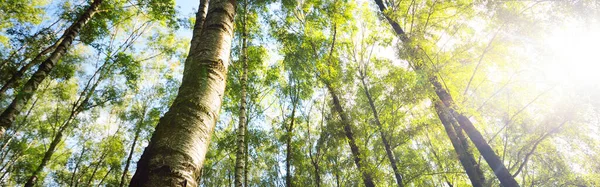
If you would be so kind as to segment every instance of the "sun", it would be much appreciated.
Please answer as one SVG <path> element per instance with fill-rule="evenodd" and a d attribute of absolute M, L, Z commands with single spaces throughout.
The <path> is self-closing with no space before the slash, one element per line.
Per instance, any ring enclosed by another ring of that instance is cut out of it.
<path fill-rule="evenodd" d="M 557 27 L 552 31 L 550 36 L 544 41 L 545 45 L 549 52 L 544 60 L 542 69 L 548 75 L 550 80 L 560 82 L 571 84 L 587 84 L 591 83 L 600 84 L 600 26 L 597 24 L 593 24 L 577 22 L 571 22 L 560 27 Z"/>

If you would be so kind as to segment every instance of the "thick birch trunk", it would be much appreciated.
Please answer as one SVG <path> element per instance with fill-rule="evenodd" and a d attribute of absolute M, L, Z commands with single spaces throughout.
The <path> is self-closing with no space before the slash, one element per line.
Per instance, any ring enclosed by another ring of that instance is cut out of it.
<path fill-rule="evenodd" d="M 177 97 L 169 110 L 160 120 L 148 146 L 138 162 L 137 169 L 129 186 L 197 186 L 201 170 L 215 125 L 218 119 L 222 100 L 224 93 L 227 68 L 229 61 L 233 31 L 233 22 L 235 11 L 235 1 L 227 0 L 211 0 L 205 22 L 201 32 L 195 32 L 194 35 L 199 35 L 200 43 L 193 52 L 189 54 L 181 85 Z"/>

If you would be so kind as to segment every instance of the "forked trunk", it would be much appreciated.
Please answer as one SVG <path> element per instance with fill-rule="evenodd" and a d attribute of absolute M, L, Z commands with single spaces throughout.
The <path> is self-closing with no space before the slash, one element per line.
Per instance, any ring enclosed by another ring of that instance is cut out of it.
<path fill-rule="evenodd" d="M 472 186 L 477 187 L 483 187 L 484 182 L 485 182 L 483 174 L 477 165 L 477 163 L 471 154 L 468 153 L 468 149 L 463 143 L 457 134 L 457 132 L 453 125 L 456 122 L 447 109 L 442 103 L 436 102 L 435 107 L 436 112 L 445 129 L 447 134 L 450 139 L 452 144 L 461 164 L 465 170 L 471 182 Z"/>

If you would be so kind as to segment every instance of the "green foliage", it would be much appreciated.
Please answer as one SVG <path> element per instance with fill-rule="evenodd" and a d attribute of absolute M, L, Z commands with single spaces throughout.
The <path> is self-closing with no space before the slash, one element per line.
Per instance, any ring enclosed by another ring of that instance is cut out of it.
<path fill-rule="evenodd" d="M 120 52 L 122 53 L 117 54 L 113 61 L 116 67 L 115 69 L 124 77 L 126 81 L 126 85 L 131 89 L 135 90 L 135 88 L 138 84 L 139 75 L 141 74 L 141 66 L 140 62 L 135 60 L 133 56 L 125 53 Z"/>
<path fill-rule="evenodd" d="M 4 0 L 0 2 L 0 13 L 3 17 L 0 17 L 0 31 L 2 31 L 0 35 L 0 42 L 2 48 L 10 48 L 9 43 L 10 38 L 3 33 L 16 25 L 23 25 L 29 28 L 42 22 L 41 16 L 45 14 L 45 10 L 42 8 L 47 2 L 44 0 Z"/>
<path fill-rule="evenodd" d="M 522 186 L 600 186 L 600 141 L 597 128 L 600 94 L 597 77 L 575 80 L 581 70 L 594 68 L 576 63 L 589 52 L 581 52 L 549 74 L 546 68 L 554 66 L 560 52 L 582 48 L 574 44 L 564 45 L 557 51 L 549 47 L 557 30 L 567 30 L 572 24 L 590 30 L 598 26 L 598 4 L 592 0 L 539 2 L 517 1 L 383 1 L 387 8 L 385 14 L 405 31 L 412 43 L 403 43 L 394 35 L 388 22 L 373 1 L 269 0 L 238 0 L 235 20 L 233 46 L 221 112 L 204 164 L 201 186 L 224 186 L 233 184 L 242 70 L 242 39 L 246 31 L 248 68 L 247 93 L 247 186 L 285 186 L 287 139 L 291 140 L 291 174 L 295 186 L 361 186 L 363 182 L 352 155 L 342 121 L 334 107 L 327 85 L 337 92 L 342 108 L 348 115 L 363 162 L 362 169 L 372 175 L 377 186 L 396 186 L 396 180 L 382 139 L 386 136 L 405 186 L 471 186 L 470 181 L 432 105 L 437 99 L 429 78 L 435 75 L 456 102 L 458 112 L 466 114 Z M 188 35 L 195 21 L 195 14 L 186 11 L 187 5 L 177 8 L 174 0 L 104 0 L 97 13 L 82 30 L 14 123 L 0 139 L 0 184 L 6 186 L 22 186 L 37 168 L 58 132 L 62 129 L 64 135 L 49 162 L 38 176 L 38 186 L 119 186 L 126 164 L 130 162 L 125 183 L 132 177 L 137 162 L 161 117 L 168 109 L 178 92 L 185 58 L 190 47 Z M 19 69 L 33 63 L 14 87 L 0 95 L 0 108 L 4 109 L 49 53 L 39 54 L 59 41 L 65 30 L 90 5 L 89 1 L 5 0 L 0 2 L 0 85 L 4 85 Z M 489 186 L 499 186 L 496 178 L 472 143 L 468 143 L 469 151 L 479 163 Z M 378 115 L 372 112 L 367 90 Z"/>

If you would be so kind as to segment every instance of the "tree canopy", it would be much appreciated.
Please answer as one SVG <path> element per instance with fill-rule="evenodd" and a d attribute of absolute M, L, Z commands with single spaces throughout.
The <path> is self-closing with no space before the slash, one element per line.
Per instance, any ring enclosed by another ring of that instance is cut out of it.
<path fill-rule="evenodd" d="M 28 0 L 3 0 L 0 6 L 0 185 L 8 186 L 368 186 L 600 186 L 600 60 L 596 56 L 600 39 L 600 2 L 595 0 L 536 1 L 408 0 L 79 0 L 72 1 Z"/>

